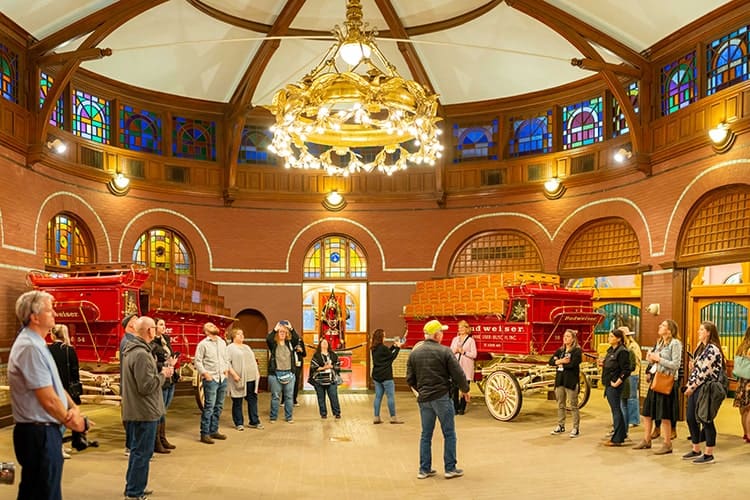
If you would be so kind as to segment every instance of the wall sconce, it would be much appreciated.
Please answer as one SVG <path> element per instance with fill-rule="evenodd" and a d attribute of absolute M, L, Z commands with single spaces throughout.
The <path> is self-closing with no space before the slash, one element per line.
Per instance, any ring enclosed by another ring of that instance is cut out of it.
<path fill-rule="evenodd" d="M 117 172 L 107 184 L 108 190 L 113 194 L 117 196 L 123 196 L 127 194 L 130 188 L 129 180 L 122 172 Z"/>
<path fill-rule="evenodd" d="M 632 156 L 632 151 L 629 150 L 625 148 L 620 148 L 614 155 L 613 157 L 616 162 L 621 163 L 631 158 Z"/>
<path fill-rule="evenodd" d="M 566 189 L 562 182 L 558 177 L 553 177 L 544 183 L 544 194 L 548 199 L 553 200 L 562 197 L 566 190 Z"/>
<path fill-rule="evenodd" d="M 660 304 L 656 303 L 654 303 L 647 306 L 646 311 L 651 314 L 655 316 L 659 315 L 660 313 Z"/>
<path fill-rule="evenodd" d="M 709 129 L 708 134 L 715 152 L 720 153 L 725 153 L 732 147 L 736 138 L 736 134 L 731 129 L 727 123 L 722 121 L 716 127 Z"/>
<path fill-rule="evenodd" d="M 343 196 L 339 194 L 337 190 L 332 190 L 324 199 L 322 203 L 323 207 L 330 211 L 339 211 L 343 209 L 347 204 L 347 203 Z"/>
<path fill-rule="evenodd" d="M 63 154 L 67 149 L 66 145 L 60 138 L 56 138 L 46 143 L 46 147 L 51 150 L 59 154 Z"/>

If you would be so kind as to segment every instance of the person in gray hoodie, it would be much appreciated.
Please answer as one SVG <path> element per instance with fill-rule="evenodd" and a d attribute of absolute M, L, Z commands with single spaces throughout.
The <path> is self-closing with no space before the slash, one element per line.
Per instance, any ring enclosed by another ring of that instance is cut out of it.
<path fill-rule="evenodd" d="M 126 478 L 125 500 L 145 499 L 147 494 L 152 493 L 146 491 L 150 461 L 153 454 L 158 422 L 165 413 L 164 403 L 161 389 L 166 379 L 173 375 L 173 366 L 167 362 L 159 373 L 150 345 L 155 336 L 156 328 L 153 318 L 144 316 L 138 319 L 135 329 L 135 338 L 127 342 L 123 350 L 122 367 L 122 414 L 131 439 L 131 447 Z"/>

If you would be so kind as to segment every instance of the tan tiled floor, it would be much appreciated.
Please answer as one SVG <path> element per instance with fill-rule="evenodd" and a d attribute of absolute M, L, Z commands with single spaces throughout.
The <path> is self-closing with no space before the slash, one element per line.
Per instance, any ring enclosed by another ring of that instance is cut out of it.
<path fill-rule="evenodd" d="M 372 425 L 372 394 L 342 394 L 343 420 L 320 420 L 313 394 L 301 396 L 302 406 L 295 409 L 295 424 L 267 422 L 269 394 L 261 394 L 261 408 L 266 430 L 233 430 L 228 406 L 222 415 L 222 429 L 230 439 L 210 446 L 197 442 L 199 414 L 191 397 L 177 398 L 169 414 L 169 438 L 179 447 L 170 455 L 157 457 L 152 464 L 149 486 L 156 491 L 151 500 L 220 498 L 225 499 L 413 499 L 582 498 L 716 498 L 721 488 L 724 498 L 746 497 L 750 445 L 743 444 L 737 411 L 728 399 L 718 418 L 719 437 L 715 464 L 700 466 L 679 459 L 688 448 L 685 423 L 680 423 L 674 454 L 663 456 L 627 448 L 605 448 L 599 444 L 609 425 L 609 411 L 599 391 L 594 391 L 588 406 L 582 410 L 582 436 L 576 439 L 548 434 L 555 422 L 555 404 L 538 396 L 526 397 L 520 416 L 510 424 L 491 419 L 481 398 L 475 397 L 466 415 L 457 417 L 459 466 L 467 473 L 461 478 L 446 480 L 442 477 L 442 438 L 434 438 L 433 462 L 440 475 L 424 480 L 417 480 L 419 420 L 415 399 L 408 393 L 397 394 L 397 407 L 406 425 Z M 84 409 L 99 426 L 92 436 L 100 441 L 102 447 L 78 453 L 64 465 L 63 492 L 66 499 L 121 499 L 127 460 L 123 455 L 123 437 L 118 408 L 89 405 Z M 0 429 L 0 460 L 13 460 L 11 428 Z M 0 485 L 0 499 L 15 498 L 15 487 Z M 633 440 L 640 438 L 640 428 L 634 428 Z M 384 403 L 382 415 L 388 414 Z"/>

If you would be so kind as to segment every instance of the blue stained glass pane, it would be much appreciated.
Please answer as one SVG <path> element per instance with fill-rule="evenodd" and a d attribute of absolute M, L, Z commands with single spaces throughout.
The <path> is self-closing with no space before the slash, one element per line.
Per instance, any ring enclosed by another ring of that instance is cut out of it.
<path fill-rule="evenodd" d="M 550 129 L 552 110 L 550 109 L 544 113 L 530 117 L 514 117 L 510 118 L 511 128 L 513 132 L 509 141 L 509 156 L 516 157 L 532 154 L 538 154 L 551 152 L 552 148 L 552 135 Z"/>
<path fill-rule="evenodd" d="M 727 87 L 748 79 L 748 48 L 750 44 L 750 32 L 747 25 L 734 31 L 708 44 L 706 48 L 707 76 L 707 96 Z"/>
<path fill-rule="evenodd" d="M 119 138 L 121 147 L 132 150 L 157 154 L 161 154 L 162 134 L 162 122 L 161 118 L 158 114 L 145 110 L 137 110 L 127 104 L 120 107 L 120 133 Z"/>
<path fill-rule="evenodd" d="M 267 148 L 271 142 L 273 134 L 267 129 L 251 126 L 244 126 L 238 157 L 238 163 L 251 164 L 260 164 L 277 165 L 277 155 L 269 155 Z"/>
<path fill-rule="evenodd" d="M 691 52 L 678 60 L 663 67 L 661 71 L 662 113 L 665 116 L 685 107 L 694 102 L 697 98 L 697 76 L 695 64 L 695 52 Z"/>
<path fill-rule="evenodd" d="M 459 163 L 465 161 L 486 159 L 493 160 L 497 160 L 497 148 L 498 120 L 494 118 L 490 124 L 461 127 L 456 124 L 453 127 L 453 134 L 456 140 L 455 145 L 454 163 Z"/>
<path fill-rule="evenodd" d="M 216 126 L 214 121 L 209 121 L 179 117 L 173 117 L 173 156 L 178 157 L 215 161 L 216 159 Z"/>

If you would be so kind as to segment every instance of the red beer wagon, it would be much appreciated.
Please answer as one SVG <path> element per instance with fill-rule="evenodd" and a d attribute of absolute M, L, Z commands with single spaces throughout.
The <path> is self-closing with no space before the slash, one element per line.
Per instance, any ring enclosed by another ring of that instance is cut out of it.
<path fill-rule="evenodd" d="M 510 421 L 520 413 L 524 393 L 554 390 L 555 368 L 546 364 L 550 357 L 562 344 L 562 338 L 566 328 L 578 331 L 578 341 L 584 353 L 592 353 L 596 350 L 592 344 L 594 328 L 604 316 L 593 308 L 592 292 L 567 289 L 559 285 L 559 277 L 551 274 L 517 272 L 478 275 L 418 282 L 416 292 L 404 310 L 407 331 L 405 347 L 412 347 L 423 338 L 422 327 L 428 319 L 437 319 L 448 328 L 442 341 L 448 346 L 456 334 L 458 321 L 465 320 L 471 325 L 478 352 L 478 370 L 474 377 L 484 394 L 486 404 L 491 415 L 500 421 Z M 594 362 L 586 362 L 581 364 L 581 378 L 578 407 L 583 407 L 589 399 L 592 375 L 597 372 Z"/>

